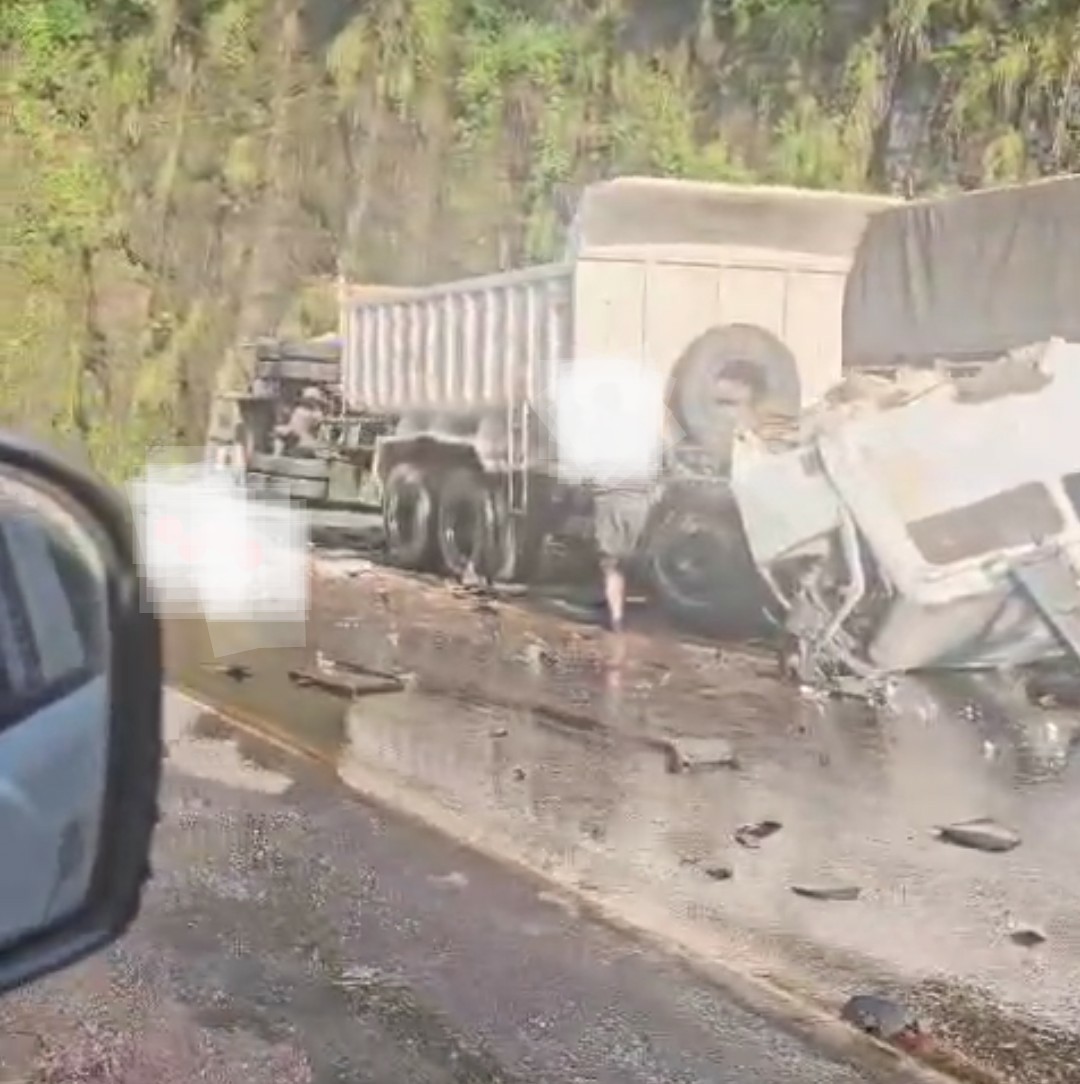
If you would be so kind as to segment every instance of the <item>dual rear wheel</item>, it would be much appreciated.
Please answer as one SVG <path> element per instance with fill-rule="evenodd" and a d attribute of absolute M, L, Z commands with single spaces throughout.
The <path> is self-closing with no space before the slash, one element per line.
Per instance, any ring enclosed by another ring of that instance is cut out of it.
<path fill-rule="evenodd" d="M 438 570 L 458 578 L 470 572 L 494 581 L 510 581 L 526 577 L 532 573 L 538 541 L 523 525 L 521 519 L 510 512 L 503 480 L 488 478 L 475 468 L 462 465 L 441 470 L 405 461 L 394 467 L 387 477 L 384 492 L 384 521 L 388 551 L 393 564 L 416 570 Z"/>

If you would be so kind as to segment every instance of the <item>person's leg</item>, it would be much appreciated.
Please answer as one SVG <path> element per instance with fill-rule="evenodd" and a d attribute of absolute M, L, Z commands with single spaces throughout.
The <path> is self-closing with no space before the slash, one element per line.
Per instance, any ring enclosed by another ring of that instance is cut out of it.
<path fill-rule="evenodd" d="M 609 615 L 610 627 L 613 632 L 621 632 L 624 624 L 626 589 L 626 581 L 623 569 L 617 558 L 611 557 L 603 557 L 601 563 L 604 580 L 604 592 Z"/>
<path fill-rule="evenodd" d="M 648 520 L 649 500 L 646 492 L 629 491 L 602 494 L 596 505 L 596 537 L 601 556 L 601 567 L 611 630 L 621 632 L 624 624 L 627 587 L 626 571 L 638 552 Z"/>

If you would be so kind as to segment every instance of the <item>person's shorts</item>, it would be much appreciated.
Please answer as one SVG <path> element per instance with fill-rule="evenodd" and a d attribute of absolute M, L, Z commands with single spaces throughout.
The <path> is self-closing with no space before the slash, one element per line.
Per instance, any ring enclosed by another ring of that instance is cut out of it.
<path fill-rule="evenodd" d="M 645 532 L 652 504 L 649 491 L 627 490 L 600 491 L 595 495 L 594 514 L 594 528 L 597 548 L 602 556 L 620 562 L 628 562 L 637 555 Z"/>

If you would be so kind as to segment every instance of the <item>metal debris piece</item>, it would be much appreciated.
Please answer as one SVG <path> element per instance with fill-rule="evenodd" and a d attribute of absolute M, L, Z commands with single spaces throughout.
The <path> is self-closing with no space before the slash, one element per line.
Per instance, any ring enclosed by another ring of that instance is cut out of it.
<path fill-rule="evenodd" d="M 704 872 L 706 876 L 715 881 L 721 882 L 733 879 L 734 875 L 734 871 L 730 866 L 724 865 L 713 865 L 705 868 Z"/>
<path fill-rule="evenodd" d="M 253 676 L 253 671 L 251 667 L 243 664 L 221 664 L 208 667 L 215 672 L 232 680 L 239 682 L 245 681 Z"/>
<path fill-rule="evenodd" d="M 861 895 L 861 887 L 850 885 L 827 886 L 823 885 L 791 885 L 791 891 L 796 895 L 807 898 L 824 901 L 854 901 L 859 899 Z"/>
<path fill-rule="evenodd" d="M 905 1035 L 920 1034 L 921 1025 L 912 1012 L 898 1002 L 886 997 L 877 995 L 854 995 L 842 1007 L 840 1015 L 842 1019 L 870 1035 L 891 1042 Z"/>
<path fill-rule="evenodd" d="M 667 741 L 665 751 L 667 756 L 669 773 L 677 773 L 726 767 L 738 767 L 738 760 L 732 744 L 723 738 L 673 737 Z"/>
<path fill-rule="evenodd" d="M 756 849 L 762 840 L 766 839 L 773 835 L 783 827 L 780 822 L 772 820 L 763 820 L 755 823 L 740 826 L 734 834 L 734 839 L 741 845 L 748 848 Z"/>
<path fill-rule="evenodd" d="M 333 695 L 352 699 L 379 694 L 401 692 L 406 687 L 401 679 L 393 675 L 346 673 L 340 672 L 332 673 L 301 669 L 289 669 L 288 674 L 289 679 L 300 688 L 315 688 Z"/>
<path fill-rule="evenodd" d="M 468 886 L 469 882 L 468 877 L 463 873 L 459 871 L 453 871 L 447 874 L 433 876 L 429 878 L 432 882 L 449 887 L 464 888 Z"/>
<path fill-rule="evenodd" d="M 1046 934 L 1034 927 L 1020 927 L 1010 932 L 1009 937 L 1014 944 L 1026 948 L 1033 948 L 1046 942 L 1048 938 Z"/>
<path fill-rule="evenodd" d="M 374 988 L 394 979 L 394 977 L 376 967 L 360 965 L 343 970 L 335 980 L 335 984 L 347 990 L 365 990 Z"/>
<path fill-rule="evenodd" d="M 1021 843 L 1021 838 L 1017 832 L 989 818 L 980 818 L 935 828 L 940 839 L 961 847 L 992 853 L 1003 853 L 1012 850 Z"/>
<path fill-rule="evenodd" d="M 1070 671 L 1053 671 L 1049 672 L 1036 672 L 1027 680 L 1026 691 L 1029 699 L 1040 706 L 1046 708 L 1062 707 L 1067 708 L 1080 708 L 1080 674 Z"/>

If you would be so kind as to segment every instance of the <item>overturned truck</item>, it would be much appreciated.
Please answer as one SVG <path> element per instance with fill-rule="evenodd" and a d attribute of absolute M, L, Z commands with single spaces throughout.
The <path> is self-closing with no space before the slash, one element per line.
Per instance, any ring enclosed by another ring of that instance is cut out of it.
<path fill-rule="evenodd" d="M 1056 660 L 1080 661 L 1080 284 L 1080 245 L 1068 243 L 1080 218 L 1080 178 L 1070 178 L 915 203 L 880 213 L 868 225 L 847 285 L 843 318 L 845 378 L 818 408 L 805 412 L 783 433 L 740 432 L 733 449 L 731 485 L 750 551 L 806 681 L 843 673 L 869 678 L 904 671 L 1019 667 Z"/>

